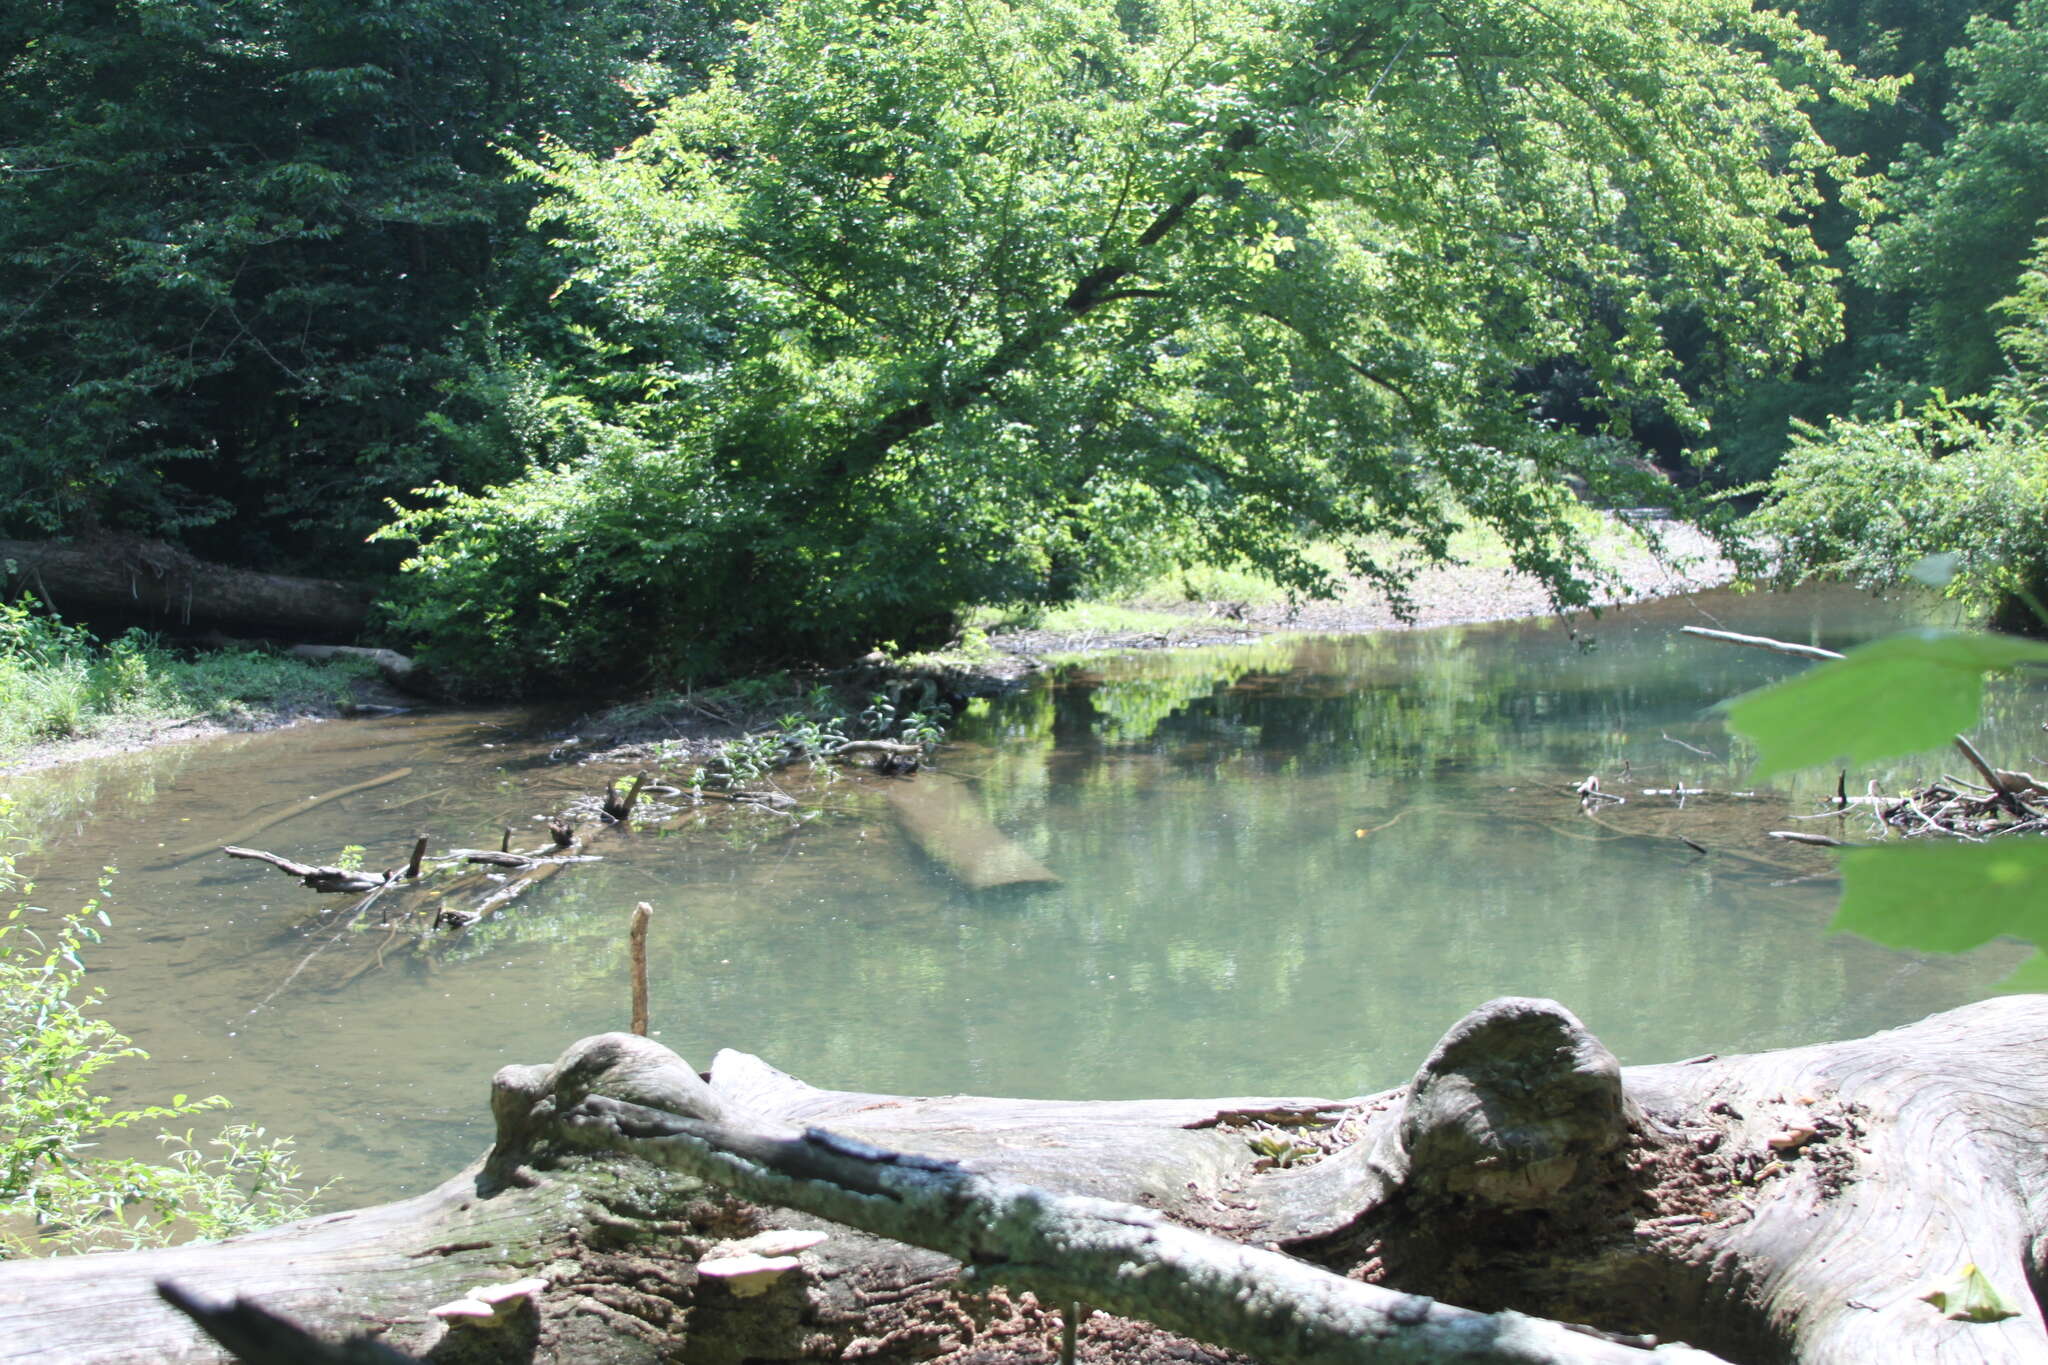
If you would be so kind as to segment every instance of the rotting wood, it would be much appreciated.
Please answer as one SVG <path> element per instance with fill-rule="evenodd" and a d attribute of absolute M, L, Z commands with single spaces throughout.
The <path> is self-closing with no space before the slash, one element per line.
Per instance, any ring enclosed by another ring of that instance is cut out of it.
<path fill-rule="evenodd" d="M 619 1150 L 722 1134 L 727 1162 L 749 1180 L 780 1164 L 851 1190 L 925 1179 L 1036 1187 L 1019 1214 L 1104 1213 L 1103 1199 L 1146 1208 L 1110 1216 L 1104 1237 L 1125 1238 L 1109 1290 L 1138 1294 L 1197 1230 L 1287 1251 L 1279 1285 L 1304 1272 L 1384 1286 L 1420 1322 L 1451 1317 L 1420 1297 L 1599 1325 L 1609 1336 L 1567 1339 L 1581 1360 L 1676 1336 L 1725 1358 L 1816 1365 L 2025 1365 L 2048 1357 L 2030 1270 L 2048 1206 L 2048 1159 L 2036 1137 L 2048 1112 L 2048 996 L 1990 999 L 1867 1039 L 1624 1069 L 1559 1005 L 1497 1000 L 1459 1021 L 1406 1087 L 1345 1102 L 1292 1098 L 1078 1102 L 909 1097 L 817 1090 L 743 1054 L 720 1053 L 705 1076 L 656 1042 L 619 1033 L 582 1040 L 551 1065 L 505 1067 L 492 1086 L 498 1137 L 488 1159 L 426 1196 L 208 1245 L 0 1265 L 0 1359 L 212 1361 L 194 1328 L 155 1298 L 162 1277 L 207 1300 L 244 1296 L 332 1338 L 375 1324 L 392 1347 L 426 1355 L 446 1332 L 426 1311 L 471 1286 L 541 1274 L 538 1339 L 515 1358 L 698 1365 L 858 1354 L 881 1365 L 1043 1360 L 1059 1322 L 997 1287 L 1011 1275 L 1078 1276 L 1091 1248 L 981 1264 L 970 1291 L 956 1261 L 828 1223 L 765 1294 L 743 1298 L 691 1271 L 769 1226 L 819 1227 L 808 1217 L 740 1203 Z M 1314 1162 L 1263 1171 L 1236 1114 L 1327 1113 Z M 1947 1319 L 1923 1295 L 1973 1262 L 2013 1310 L 1996 1322 Z M 1216 1351 L 1096 1317 L 1081 1335 L 1120 1330 L 1118 1360 L 1223 1363 Z M 1009 1228 L 951 1226 L 942 1235 L 1008 1245 Z M 889 1200 L 865 1200 L 843 1217 L 911 1218 Z M 1264 1291 L 1264 1257 L 1222 1249 Z M 1380 1359 L 1411 1359 L 1390 1335 Z M 1163 1213 L 1166 1241 L 1146 1236 Z"/>
<path fill-rule="evenodd" d="M 618 790 L 616 784 L 608 785 L 602 804 L 602 813 L 606 818 L 621 824 L 629 822 L 642 791 L 647 782 L 647 773 L 635 774 L 622 796 Z"/>
<path fill-rule="evenodd" d="M 392 880 L 389 874 L 374 874 L 336 866 L 315 866 L 302 863 L 265 851 L 226 845 L 220 851 L 230 858 L 263 861 L 300 880 L 302 884 L 315 891 L 325 894 L 358 894 L 380 890 Z"/>
<path fill-rule="evenodd" d="M 371 589 L 337 581 L 267 574 L 199 561 L 186 552 L 162 542 L 110 537 L 67 543 L 0 540 L 0 561 L 13 560 L 18 578 L 55 609 L 69 615 L 111 615 L 157 628 L 214 625 L 226 628 L 347 639 L 363 629 L 372 597 Z"/>

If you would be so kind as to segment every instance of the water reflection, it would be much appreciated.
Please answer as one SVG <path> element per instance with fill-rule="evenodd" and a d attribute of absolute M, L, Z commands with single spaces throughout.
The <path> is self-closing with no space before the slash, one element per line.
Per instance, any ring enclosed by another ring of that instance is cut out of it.
<path fill-rule="evenodd" d="M 464 716 L 349 723 L 123 760 L 10 784 L 40 818 L 45 894 L 59 898 L 119 861 L 118 935 L 92 964 L 114 1020 L 156 1054 L 147 1092 L 230 1093 L 246 1120 L 300 1135 L 315 1171 L 346 1175 L 345 1200 L 380 1199 L 439 1179 L 485 1141 L 484 1093 L 497 1064 L 550 1058 L 578 1035 L 625 1023 L 624 914 L 636 899 L 655 903 L 653 1015 L 665 1041 L 700 1063 L 720 1045 L 755 1051 L 817 1083 L 883 1090 L 1082 1096 L 1369 1091 L 1404 1079 L 1448 1022 L 1491 995 L 1542 994 L 1564 1000 L 1629 1061 L 1788 1044 L 1893 1025 L 1980 995 L 2017 959 L 2010 949 L 1933 962 L 1823 935 L 1834 887 L 1797 878 L 1825 861 L 1759 843 L 1819 786 L 1757 802 L 1643 803 L 1603 824 L 1580 819 L 1564 784 L 1595 771 L 1730 792 L 1744 769 L 1708 707 L 1798 664 L 1673 635 L 1692 621 L 1840 646 L 1894 625 L 1900 609 L 1838 594 L 1743 601 L 1722 596 L 1613 614 L 1582 635 L 1541 623 L 1091 661 L 970 716 L 944 763 L 998 827 L 1063 878 L 1057 887 L 1012 894 L 970 894 L 923 858 L 871 785 L 846 780 L 817 792 L 825 814 L 795 832 L 776 817 L 728 809 L 555 880 L 440 958 L 362 975 L 345 989 L 283 984 L 311 947 L 292 927 L 313 898 L 266 869 L 212 859 L 170 866 L 159 852 L 275 814 L 280 805 L 409 765 L 412 775 L 275 824 L 265 846 L 318 862 L 352 842 L 393 857 L 423 828 L 444 848 L 527 822 L 604 776 L 546 765 L 547 740 L 520 737 L 514 717 Z M 1994 696 L 1991 744 L 2024 754 L 2029 703 L 2011 688 Z M 320 951 L 369 957 L 383 929 Z M 1669 835 L 1677 827 L 1716 851 L 1701 858 Z"/>

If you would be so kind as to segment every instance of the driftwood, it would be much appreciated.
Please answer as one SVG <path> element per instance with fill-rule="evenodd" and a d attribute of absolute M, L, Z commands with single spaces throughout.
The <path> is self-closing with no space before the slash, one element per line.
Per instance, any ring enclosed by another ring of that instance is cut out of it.
<path fill-rule="evenodd" d="M 263 861 L 300 880 L 302 884 L 315 891 L 328 894 L 360 894 L 378 891 L 390 885 L 396 874 L 367 872 L 335 866 L 312 866 L 265 851 L 226 845 L 221 852 L 230 858 Z"/>
<path fill-rule="evenodd" d="M 207 563 L 161 542 L 110 539 L 73 543 L 0 541 L 0 560 L 13 560 L 19 580 L 55 609 L 70 615 L 111 616 L 159 628 L 209 625 L 264 633 L 268 631 L 327 639 L 354 637 L 364 626 L 372 596 L 368 589 L 336 581 L 260 573 Z"/>
<path fill-rule="evenodd" d="M 856 1357 L 878 1361 L 1044 1362 L 1062 1324 L 1020 1288 L 1118 1309 L 1207 1338 L 1209 1346 L 1099 1313 L 1079 1324 L 1082 1358 L 1223 1363 L 1230 1344 L 1278 1360 L 1655 1360 L 1648 1333 L 1736 1362 L 2030 1362 L 2048 1358 L 2036 1292 L 2048 1230 L 2048 996 L 1999 997 L 1865 1040 L 1624 1070 L 1570 1014 L 1549 1001 L 1497 1000 L 1453 1027 L 1407 1087 L 1364 1099 L 1083 1102 L 923 1099 L 815 1090 L 744 1054 L 720 1053 L 706 1078 L 655 1042 L 619 1033 L 583 1040 L 550 1066 L 504 1068 L 492 1088 L 499 1137 L 488 1158 L 429 1195 L 207 1246 L 0 1265 L 0 1359 L 185 1361 L 217 1358 L 153 1288 L 164 1277 L 207 1304 L 242 1296 L 332 1338 L 369 1331 L 394 1348 L 438 1358 L 708 1363 Z M 533 1334 L 487 1356 L 427 1312 L 471 1288 L 531 1275 L 547 1280 Z M 2007 1306 L 1963 1321 L 1927 1300 L 1972 1263 Z M 1523 1316 L 1593 1324 L 1592 1335 Z"/>
<path fill-rule="evenodd" d="M 1819 661 L 1839 660 L 1844 657 L 1841 653 L 1820 647 L 1758 636 L 1694 626 L 1681 627 L 1681 633 L 1725 643 L 1762 649 L 1790 656 Z"/>
<path fill-rule="evenodd" d="M 1060 879 L 1047 867 L 1000 832 L 981 811 L 973 791 L 958 779 L 927 771 L 908 781 L 891 781 L 884 790 L 907 835 L 931 859 L 972 889 L 985 890 L 1004 886 L 1055 883 Z"/>

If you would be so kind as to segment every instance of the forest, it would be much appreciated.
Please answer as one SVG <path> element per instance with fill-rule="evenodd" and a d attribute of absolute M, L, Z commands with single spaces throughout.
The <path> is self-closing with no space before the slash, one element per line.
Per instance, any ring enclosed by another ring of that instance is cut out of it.
<path fill-rule="evenodd" d="M 468 694 L 637 686 L 944 641 L 975 603 L 1056 603 L 1165 563 L 1240 565 L 1311 598 L 1331 579 L 1303 547 L 1332 544 L 1391 595 L 1465 523 L 1492 527 L 1564 606 L 1585 600 L 1586 559 L 1565 504 L 1672 502 L 1731 527 L 1789 550 L 1756 571 L 1894 582 L 1931 551 L 1960 554 L 1953 590 L 2017 623 L 2044 561 L 2039 456 L 2048 304 L 2037 237 L 2048 202 L 2047 26 L 2037 4 L 1825 4 L 1787 13 L 1722 0 L 1412 3 L 701 5 L 631 3 L 46 3 L 10 5 L 0 35 L 0 538 L 147 547 L 219 566 L 343 579 L 379 604 L 360 634 L 415 650 Z"/>
<path fill-rule="evenodd" d="M 1970 746 L 1987 676 L 2048 663 L 2048 609 L 2048 0 L 1822 0 L 1806 8 L 1714 0 L 17 0 L 0 21 L 0 753 L 74 723 L 28 710 L 31 683 L 73 670 L 73 712 L 228 652 L 275 694 L 332 685 L 273 647 L 354 647 L 440 704 L 731 698 L 962 642 L 975 612 L 1055 609 L 1172 572 L 1239 575 L 1299 604 L 1369 585 L 1397 611 L 1477 533 L 1561 613 L 1607 600 L 1593 531 L 1679 521 L 1710 535 L 1749 586 L 1930 584 L 2001 633 L 1907 632 L 1850 652 L 1699 629 L 1819 665 L 1725 709 L 1758 778 L 1957 743 L 1972 768 L 1902 797 L 1835 777 L 1834 818 L 1873 813 L 1877 842 L 1794 831 L 1844 878 L 1838 929 L 1941 953 L 2044 934 L 2045 852 L 2047 787 Z M 1856 1041 L 1628 1068 L 1573 1012 L 1548 999 L 1497 997 L 1451 1025 L 1402 1088 L 1349 1100 L 1007 1101 L 825 1090 L 730 1050 L 698 1066 L 645 1036 L 647 904 L 635 913 L 636 1025 L 497 1072 L 489 1154 L 427 1194 L 334 1217 L 311 1212 L 286 1141 L 231 1127 L 225 1154 L 87 1168 L 98 1133 L 198 1114 L 218 1098 L 121 1109 L 91 1079 L 138 1049 L 92 1012 L 107 894 L 53 921 L 33 920 L 10 797 L 1 804 L 0 988 L 0 1261 L 34 1235 L 83 1246 L 148 1217 L 219 1242 L 109 1262 L 63 1257 L 0 1266 L 0 1325 L 69 1359 L 207 1350 L 157 1294 L 242 1359 L 657 1360 L 1073 1361 L 1076 1322 L 1095 1322 L 1094 1359 L 1207 1362 L 2023 1359 L 2043 1345 L 2041 996 L 2001 996 Z M 455 933 L 544 878 L 670 832 L 633 803 L 659 790 L 674 825 L 781 764 L 925 763 L 951 714 L 899 678 L 857 718 L 812 699 L 684 781 L 633 773 L 549 819 L 550 847 L 436 852 L 484 892 Z M 424 831 L 404 873 L 227 846 L 319 890 L 429 904 Z M 1232 763 L 1284 743 L 1301 710 L 1202 722 Z M 1225 691 L 1195 672 L 1134 734 Z M 1349 695 L 1316 734 L 1388 719 Z M 412 775 L 406 764 L 301 801 L 323 804 Z M 1066 698 L 1059 738 L 1114 724 Z M 1596 773 L 1568 791 L 1588 819 L 1609 800 Z M 932 825 L 1011 850 L 986 818 Z M 1921 1241 L 1948 1280 L 1886 1260 Z M 1377 849 L 1399 812 L 1346 832 Z M 924 805 L 972 804 L 944 774 Z M 2037 953 L 2003 987 L 2048 981 Z"/>

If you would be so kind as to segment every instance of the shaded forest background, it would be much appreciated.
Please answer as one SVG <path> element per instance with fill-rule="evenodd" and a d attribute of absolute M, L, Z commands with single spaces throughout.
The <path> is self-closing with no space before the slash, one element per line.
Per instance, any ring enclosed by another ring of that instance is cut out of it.
<path fill-rule="evenodd" d="M 632 151 L 673 96 L 694 96 L 699 117 L 755 115 L 772 75 L 764 34 L 795 50 L 804 7 L 627 0 L 223 0 L 175 4 L 23 0 L 0 18 L 0 536 L 158 538 L 218 563 L 387 583 L 420 541 L 470 570 L 419 575 L 386 619 L 386 638 L 442 645 L 453 673 L 559 686 L 627 643 L 689 634 L 634 594 L 638 583 L 698 616 L 721 604 L 741 623 L 658 650 L 654 669 L 684 675 L 879 639 L 943 639 L 962 601 L 1060 599 L 1157 554 L 1241 560 L 1309 592 L 1318 582 L 1278 541 L 1379 526 L 1412 534 L 1427 557 L 1445 520 L 1386 483 L 1357 508 L 1295 473 L 1202 475 L 1202 451 L 1109 485 L 1087 449 L 1061 457 L 1096 471 L 1087 490 L 1034 468 L 1028 486 L 907 510 L 887 537 L 889 490 L 824 457 L 728 490 L 733 499 L 813 499 L 801 524 L 705 531 L 636 557 L 580 529 L 582 560 L 514 554 L 501 496 L 496 530 L 424 506 L 416 490 L 526 490 L 519 519 L 578 515 L 531 507 L 533 480 L 623 457 L 654 482 L 699 478 L 686 463 L 662 473 L 645 412 L 677 401 L 678 370 L 720 345 L 627 297 L 618 272 L 647 271 L 619 221 L 590 183 L 655 164 Z M 1805 286 L 1831 279 L 1840 323 L 1787 311 L 1783 354 L 1733 360 L 1730 324 L 1688 299 L 1683 258 L 1632 245 L 1637 295 L 1585 269 L 1557 303 L 1619 334 L 1652 328 L 1671 365 L 1633 364 L 1625 337 L 1606 355 L 1568 327 L 1487 325 L 1458 341 L 1536 429 L 1579 441 L 1569 458 L 1503 439 L 1384 365 L 1366 378 L 1404 396 L 1412 428 L 1467 422 L 1537 485 L 1594 461 L 1624 490 L 1636 455 L 1711 491 L 1769 478 L 1800 442 L 1841 452 L 1830 431 L 1870 434 L 1896 458 L 1899 423 L 1937 396 L 1991 395 L 2029 364 L 1996 304 L 2023 293 L 2048 201 L 2048 3 L 1828 2 L 1795 15 L 1863 75 L 1904 81 L 1847 101 L 1816 97 L 1841 84 L 1790 43 L 1767 53 L 1828 143 L 1871 179 L 1807 173 L 1825 198 L 1780 209 L 1807 222 L 1826 268 L 1786 267 Z M 1404 8 L 1356 80 L 1367 102 L 1423 101 L 1416 9 Z M 1516 530 L 1544 526 L 1545 509 L 1509 481 L 1453 487 L 1448 506 Z M 943 472 L 919 474 L 904 506 L 950 479 L 975 483 L 1005 459 L 1002 432 L 932 447 Z M 1300 268 L 1284 185 L 1260 211 L 1270 269 Z M 1569 585 L 1571 550 L 1545 530 L 1516 545 L 1522 566 Z M 1217 190 L 1214 241 L 1244 242 L 1242 175 Z M 2035 530 L 1992 551 L 2005 565 L 2048 559 L 2038 506 L 2016 510 Z M 2019 473 L 2038 482 L 2040 406 L 2021 396 Z M 1601 76 L 1603 10 L 1586 5 L 1574 49 Z M 1372 434 L 1406 479 L 1428 466 L 1400 432 Z M 1482 141 L 1443 107 L 1432 129 L 1450 157 Z M 1249 140 L 1220 113 L 1189 125 L 1231 155 Z M 1027 521 L 1058 526 L 1013 559 L 990 548 Z M 477 577 L 524 601 L 484 629 Z M 1189 285 L 1142 278 L 1118 281 L 1137 307 Z M 1133 4 L 1117 10 L 1133 52 L 1156 22 Z M 678 161 L 650 172 L 676 203 L 692 192 Z M 1926 465 L 1969 443 L 1967 434 L 1930 440 L 1913 435 Z M 656 569 L 674 559 L 711 585 L 697 598 Z M 876 5 L 867 23 L 915 29 L 915 7 Z M 1840 569 L 1853 524 L 1803 562 Z M 709 105 L 721 83 L 752 83 L 752 104 Z M 875 290 L 883 276 L 835 261 L 836 279 Z M 632 511 L 643 546 L 665 514 L 653 503 Z M 1212 373 L 1176 390 L 1235 402 Z M 1162 399 L 1150 424 L 1199 423 Z M 1457 486 L 1461 464 L 1439 462 L 1430 476 Z M 608 580 L 585 571 L 607 555 L 621 566 Z M 721 317 L 708 303 L 692 315 L 702 332 Z M 1763 39 L 1723 25 L 1731 48 Z M 1887 573 L 1927 547 L 1899 545 Z M 1285 384 L 1312 387 L 1298 356 Z M 861 595 L 817 587 L 857 578 Z M 1108 373 L 1103 389 L 1149 381 Z"/>

